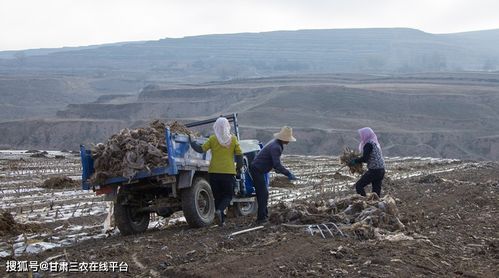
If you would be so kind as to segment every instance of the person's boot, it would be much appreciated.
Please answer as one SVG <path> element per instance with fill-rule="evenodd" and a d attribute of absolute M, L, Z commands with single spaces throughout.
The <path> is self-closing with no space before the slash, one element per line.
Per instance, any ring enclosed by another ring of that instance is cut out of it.
<path fill-rule="evenodd" d="M 267 225 L 269 222 L 267 218 L 263 219 L 257 219 L 256 222 L 257 225 Z"/>
<path fill-rule="evenodd" d="M 222 213 L 220 210 L 216 210 L 215 213 L 215 219 L 214 219 L 216 224 L 221 227 L 225 225 L 224 224 Z"/>

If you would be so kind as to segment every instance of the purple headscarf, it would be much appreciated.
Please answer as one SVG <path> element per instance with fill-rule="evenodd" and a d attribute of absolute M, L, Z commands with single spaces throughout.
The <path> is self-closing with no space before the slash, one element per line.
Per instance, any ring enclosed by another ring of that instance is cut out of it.
<path fill-rule="evenodd" d="M 376 135 L 373 130 L 369 127 L 366 127 L 359 129 L 358 132 L 360 136 L 359 151 L 362 152 L 363 150 L 364 145 L 369 141 L 372 141 L 376 143 L 376 144 L 379 148 L 381 151 L 381 148 Z"/>

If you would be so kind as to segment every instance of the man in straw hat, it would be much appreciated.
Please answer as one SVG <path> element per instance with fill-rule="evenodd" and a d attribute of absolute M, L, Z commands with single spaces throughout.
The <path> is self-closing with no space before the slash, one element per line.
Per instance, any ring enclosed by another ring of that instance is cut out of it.
<path fill-rule="evenodd" d="M 286 176 L 291 180 L 296 180 L 296 177 L 287 169 L 281 164 L 280 157 L 283 151 L 283 147 L 290 142 L 296 141 L 292 134 L 292 127 L 284 126 L 279 133 L 274 134 L 274 139 L 267 143 L 263 149 L 258 154 L 250 165 L 250 172 L 253 182 L 255 188 L 258 206 L 257 223 L 260 224 L 265 224 L 268 220 L 268 211 L 267 207 L 268 203 L 268 189 L 265 182 L 265 174 L 269 172 L 273 169 L 278 173 L 284 174 Z"/>

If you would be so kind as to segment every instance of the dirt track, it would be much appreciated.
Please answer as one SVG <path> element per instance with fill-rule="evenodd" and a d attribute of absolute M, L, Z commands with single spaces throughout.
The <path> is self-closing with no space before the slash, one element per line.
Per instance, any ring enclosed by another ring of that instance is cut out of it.
<path fill-rule="evenodd" d="M 499 215 L 499 165 L 495 163 L 481 163 L 454 161 L 427 161 L 415 159 L 394 159 L 388 162 L 390 178 L 382 189 L 396 198 L 401 221 L 406 225 L 406 235 L 414 239 L 401 241 L 377 240 L 363 240 L 337 237 L 324 239 L 319 235 L 312 236 L 303 230 L 271 224 L 264 229 L 228 238 L 230 233 L 254 226 L 252 217 L 231 219 L 225 228 L 214 227 L 199 229 L 191 229 L 183 222 L 150 230 L 142 235 L 124 237 L 117 235 L 102 239 L 87 240 L 64 248 L 57 248 L 33 255 L 23 254 L 15 260 L 44 260 L 52 256 L 63 254 L 62 259 L 82 262 L 125 261 L 128 265 L 128 276 L 157 277 L 250 277 L 309 276 L 382 277 L 434 276 L 499 277 L 499 228 L 497 222 Z M 343 194 L 328 189 L 330 184 L 351 183 L 355 180 L 347 176 L 337 181 L 333 178 L 335 161 L 325 158 L 307 158 L 308 165 L 299 162 L 305 158 L 291 156 L 284 161 L 303 177 L 310 177 L 295 189 L 274 189 L 273 202 L 289 198 L 319 199 L 320 195 Z M 301 187 L 304 192 L 317 192 L 319 196 L 299 194 Z M 4 257 L 1 261 L 0 274 L 5 271 Z M 91 275 L 102 276 L 110 274 L 99 272 Z"/>

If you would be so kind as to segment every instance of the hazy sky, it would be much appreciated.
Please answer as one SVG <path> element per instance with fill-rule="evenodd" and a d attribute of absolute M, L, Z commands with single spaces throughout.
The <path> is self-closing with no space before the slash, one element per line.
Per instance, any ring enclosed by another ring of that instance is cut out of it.
<path fill-rule="evenodd" d="M 246 0 L 85 0 L 0 0 L 0 50 L 76 46 L 125 41 L 148 40 L 155 40 L 167 37 L 178 37 L 207 34 L 307 29 L 351 28 L 380 27 L 410 27 L 433 33 L 446 33 L 499 28 L 499 1 L 495 0 L 331 0 Z"/>

